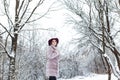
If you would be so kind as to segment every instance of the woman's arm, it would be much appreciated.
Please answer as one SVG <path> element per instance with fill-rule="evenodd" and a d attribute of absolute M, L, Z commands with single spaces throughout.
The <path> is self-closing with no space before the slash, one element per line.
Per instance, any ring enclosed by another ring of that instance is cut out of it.
<path fill-rule="evenodd" d="M 52 59 L 58 56 L 59 56 L 59 54 L 58 50 L 55 50 L 50 47 L 49 47 L 47 51 L 47 57 L 48 59 Z"/>

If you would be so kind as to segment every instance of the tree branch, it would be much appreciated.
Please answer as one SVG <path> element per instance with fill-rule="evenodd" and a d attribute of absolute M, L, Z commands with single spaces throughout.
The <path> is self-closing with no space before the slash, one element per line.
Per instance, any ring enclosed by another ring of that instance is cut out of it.
<path fill-rule="evenodd" d="M 10 57 L 10 56 L 3 43 L 1 41 L 0 43 L 1 47 L 4 49 L 5 53 L 7 53 L 8 56 Z"/>
<path fill-rule="evenodd" d="M 4 34 L 5 33 L 7 32 L 5 31 L 3 32 L 1 32 L 0 35 Z"/>
<path fill-rule="evenodd" d="M 27 5 L 26 5 L 24 10 L 19 20 L 19 22 L 20 24 L 26 12 L 30 2 L 28 2 Z M 19 10 L 20 11 L 21 7 Z M 21 6 L 22 8 L 22 5 Z M 19 13 L 20 13 L 21 12 L 19 12 Z"/>
<path fill-rule="evenodd" d="M 0 24 L 10 36 L 12 38 L 15 36 L 11 36 L 13 35 L 8 31 L 6 27 L 0 23 Z"/>
<path fill-rule="evenodd" d="M 116 32 L 114 36 L 115 38 L 117 35 L 120 31 L 120 30 Z"/>
<path fill-rule="evenodd" d="M 8 5 L 6 4 L 7 2 L 8 1 L 4 0 L 4 5 L 5 13 L 8 19 L 11 23 L 13 26 L 13 23 L 9 16 L 6 6 Z"/>
<path fill-rule="evenodd" d="M 22 8 L 25 1 L 26 0 L 23 0 L 21 4 L 19 9 L 18 14 L 19 15 Z"/>
<path fill-rule="evenodd" d="M 40 17 L 30 21 L 27 21 L 27 23 L 35 22 L 36 21 L 42 18 L 46 15 L 48 15 L 46 14 L 50 11 L 52 10 L 50 10 L 52 6 L 55 2 L 52 4 L 51 4 L 47 11 L 41 16 Z"/>
<path fill-rule="evenodd" d="M 20 31 L 29 20 L 32 16 L 35 11 L 38 7 L 40 5 L 44 2 L 44 0 L 40 1 L 42 0 L 39 0 L 38 4 L 36 6 L 32 11 L 28 18 L 27 19 L 23 24 L 23 26 L 22 24 L 18 32 Z"/>

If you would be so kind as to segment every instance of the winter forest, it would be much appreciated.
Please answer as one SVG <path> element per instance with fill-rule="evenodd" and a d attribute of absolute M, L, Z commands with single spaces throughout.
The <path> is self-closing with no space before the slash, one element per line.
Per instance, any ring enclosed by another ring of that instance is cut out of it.
<path fill-rule="evenodd" d="M 48 46 L 48 40 L 53 37 L 59 38 L 59 43 L 58 47 L 60 51 L 59 70 L 59 75 L 58 80 L 120 80 L 120 42 L 119 44 L 120 38 L 120 0 L 0 0 L 0 57 L 0 80 L 46 80 L 45 72 L 46 58 L 46 50 Z"/>

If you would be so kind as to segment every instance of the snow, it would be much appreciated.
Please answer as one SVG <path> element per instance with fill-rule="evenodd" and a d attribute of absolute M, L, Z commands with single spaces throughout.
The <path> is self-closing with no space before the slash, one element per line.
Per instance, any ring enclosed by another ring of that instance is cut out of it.
<path fill-rule="evenodd" d="M 92 74 L 88 76 L 77 76 L 73 78 L 69 79 L 57 79 L 60 80 L 108 80 L 108 75 L 106 74 Z M 118 80 L 112 73 L 112 75 L 111 80 Z"/>
<path fill-rule="evenodd" d="M 14 51 L 12 51 L 10 55 L 9 53 L 10 57 L 13 57 L 14 59 L 15 55 Z"/>
<path fill-rule="evenodd" d="M 111 60 L 109 56 L 106 54 L 103 55 L 108 58 L 108 60 L 111 65 L 113 71 L 115 75 L 119 78 L 120 78 L 120 72 L 118 67 L 117 60 L 116 61 L 116 65 L 115 67 Z"/>

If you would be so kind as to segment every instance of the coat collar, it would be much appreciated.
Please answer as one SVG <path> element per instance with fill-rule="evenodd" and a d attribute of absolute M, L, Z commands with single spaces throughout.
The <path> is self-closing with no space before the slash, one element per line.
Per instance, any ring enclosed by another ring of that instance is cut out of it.
<path fill-rule="evenodd" d="M 57 49 L 57 47 L 53 46 L 52 44 L 51 46 L 53 49 Z"/>

